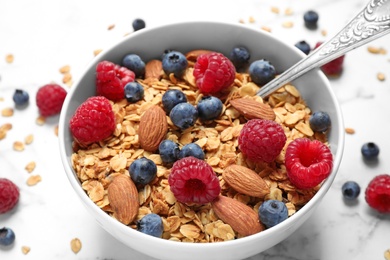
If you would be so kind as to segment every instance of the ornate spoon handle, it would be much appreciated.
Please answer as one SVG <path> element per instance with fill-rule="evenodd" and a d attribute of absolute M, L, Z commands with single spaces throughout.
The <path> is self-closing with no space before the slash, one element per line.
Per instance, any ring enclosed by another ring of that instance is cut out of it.
<path fill-rule="evenodd" d="M 339 57 L 348 52 L 377 38 L 381 37 L 390 32 L 390 0 L 371 0 L 365 8 L 361 11 L 338 33 L 334 37 L 322 44 L 309 55 L 284 72 L 279 76 L 265 85 L 258 91 L 257 96 L 265 97 L 277 90 L 279 88 L 304 74 L 312 69 L 317 68 L 325 64 L 334 59 Z"/>

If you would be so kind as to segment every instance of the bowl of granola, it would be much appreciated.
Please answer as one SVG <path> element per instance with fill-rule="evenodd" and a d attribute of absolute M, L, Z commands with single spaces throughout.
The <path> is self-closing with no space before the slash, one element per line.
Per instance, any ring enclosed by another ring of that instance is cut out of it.
<path fill-rule="evenodd" d="M 158 259 L 243 259 L 263 251 L 282 241 L 295 231 L 309 218 L 331 186 L 342 158 L 344 134 L 341 110 L 325 75 L 318 70 L 310 72 L 265 98 L 255 95 L 262 86 L 302 58 L 304 54 L 266 32 L 243 25 L 213 22 L 188 22 L 140 30 L 128 36 L 111 48 L 99 54 L 68 93 L 61 112 L 59 128 L 60 151 L 65 171 L 74 190 L 91 215 L 115 238 L 134 249 Z"/>

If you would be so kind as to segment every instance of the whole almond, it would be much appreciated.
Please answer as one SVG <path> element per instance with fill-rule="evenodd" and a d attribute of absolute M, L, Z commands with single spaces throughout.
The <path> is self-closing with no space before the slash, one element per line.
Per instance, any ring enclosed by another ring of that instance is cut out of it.
<path fill-rule="evenodd" d="M 156 60 L 151 60 L 145 64 L 145 79 L 153 78 L 158 79 L 159 79 L 162 77 L 163 73 L 162 62 L 159 60 L 154 59 Z"/>
<path fill-rule="evenodd" d="M 260 119 L 275 120 L 276 116 L 273 110 L 269 105 L 262 103 L 259 102 L 252 99 L 244 98 L 240 98 L 236 99 L 230 100 L 230 104 L 242 115 L 246 118 L 249 119 Z"/>
<path fill-rule="evenodd" d="M 138 213 L 139 205 L 138 193 L 137 189 L 135 185 L 129 176 L 123 175 L 117 175 L 113 180 L 108 187 L 108 199 L 110 203 L 111 208 L 113 211 L 113 217 L 122 223 L 126 225 L 130 224 L 134 220 Z"/>
<path fill-rule="evenodd" d="M 266 182 L 254 171 L 244 166 L 238 165 L 230 165 L 224 169 L 222 175 L 224 180 L 235 190 L 240 193 L 255 197 L 262 198 L 270 192 L 270 189 Z"/>
<path fill-rule="evenodd" d="M 229 225 L 238 233 L 243 236 L 247 236 L 263 231 L 265 228 L 263 224 L 259 220 L 258 214 L 252 208 L 237 200 L 224 196 L 220 195 L 217 199 L 212 202 L 212 208 L 218 217 L 224 222 Z"/>
<path fill-rule="evenodd" d="M 166 134 L 168 130 L 168 125 L 167 121 L 166 114 L 162 108 L 157 105 L 154 105 L 147 109 L 141 117 L 140 120 L 138 132 L 139 140 L 141 146 L 145 151 L 153 152 L 157 150 L 161 141 L 164 139 Z"/>

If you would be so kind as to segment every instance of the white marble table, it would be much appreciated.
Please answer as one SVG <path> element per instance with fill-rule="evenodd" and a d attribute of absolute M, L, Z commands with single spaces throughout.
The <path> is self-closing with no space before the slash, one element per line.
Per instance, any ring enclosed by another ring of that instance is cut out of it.
<path fill-rule="evenodd" d="M 94 221 L 74 194 L 62 168 L 55 129 L 58 123 L 58 117 L 50 118 L 42 127 L 35 123 L 38 113 L 35 103 L 35 94 L 38 87 L 50 82 L 62 83 L 62 75 L 58 70 L 65 65 L 70 65 L 72 78 L 76 81 L 83 69 L 93 57 L 94 50 L 107 48 L 126 34 L 132 32 L 131 22 L 136 18 L 144 18 L 148 27 L 174 22 L 194 20 L 205 20 L 235 22 L 243 21 L 249 26 L 259 28 L 266 26 L 276 35 L 292 45 L 301 40 L 305 40 L 313 46 L 317 41 L 324 40 L 337 31 L 359 10 L 366 4 L 366 0 L 243 0 L 237 1 L 201 0 L 189 2 L 179 1 L 122 1 L 118 0 L 106 1 L 55 1 L 51 0 L 19 1 L 4 1 L 0 2 L 0 110 L 13 106 L 12 95 L 16 88 L 26 89 L 30 94 L 31 102 L 27 109 L 14 111 L 13 117 L 0 117 L 0 125 L 11 123 L 14 127 L 0 143 L 0 177 L 6 177 L 12 180 L 21 188 L 21 198 L 17 209 L 8 214 L 0 215 L 0 226 L 10 226 L 16 233 L 16 243 L 9 249 L 0 248 L 0 259 L 116 259 L 151 259 L 146 256 L 124 246 L 104 230 Z M 384 252 L 390 248 L 390 215 L 380 215 L 369 209 L 361 193 L 355 205 L 348 205 L 342 200 L 341 187 L 346 180 L 355 180 L 361 185 L 363 194 L 367 183 L 376 175 L 390 172 L 390 140 L 388 136 L 390 129 L 390 112 L 388 100 L 390 96 L 390 53 L 373 55 L 367 51 L 367 47 L 362 47 L 347 54 L 343 74 L 339 79 L 331 80 L 332 86 L 341 104 L 346 126 L 355 129 L 355 134 L 346 136 L 344 157 L 333 185 L 314 215 L 293 235 L 281 243 L 260 254 L 249 258 L 255 260 L 278 259 L 283 260 L 384 259 Z M 378 163 L 370 166 L 363 161 L 360 152 L 362 144 L 369 141 L 377 143 L 381 149 Z M 303 13 L 310 9 L 317 11 L 320 16 L 318 30 L 312 31 L 306 29 L 303 24 Z M 21 141 L 31 133 L 35 140 L 21 152 L 14 151 L 12 142 Z M 70 250 L 70 241 L 77 237 L 82 241 L 82 250 L 76 255 Z M 34 186 L 26 186 L 26 180 L 31 175 L 41 175 L 42 181 Z M 389 48 L 390 35 L 368 45 Z M 36 161 L 36 169 L 29 175 L 24 168 L 29 161 Z M 14 54 L 14 61 L 10 64 L 5 61 L 6 54 Z M 377 79 L 377 72 L 383 72 L 387 78 L 383 82 Z M 32 250 L 25 256 L 20 249 L 25 245 Z M 279 13 L 271 12 L 271 8 L 278 8 Z M 294 23 L 290 29 L 285 26 Z"/>

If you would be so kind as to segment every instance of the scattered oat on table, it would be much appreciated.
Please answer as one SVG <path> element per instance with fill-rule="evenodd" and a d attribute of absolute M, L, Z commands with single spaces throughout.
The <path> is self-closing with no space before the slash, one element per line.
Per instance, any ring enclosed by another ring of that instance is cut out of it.
<path fill-rule="evenodd" d="M 107 30 L 111 30 L 115 28 L 115 24 L 112 24 L 108 26 Z"/>
<path fill-rule="evenodd" d="M 29 173 L 30 173 L 35 169 L 36 165 L 35 161 L 33 161 L 29 162 L 25 167 L 25 170 Z"/>
<path fill-rule="evenodd" d="M 82 247 L 82 244 L 80 240 L 81 239 L 75 238 L 73 239 L 72 239 L 70 243 L 71 247 L 71 250 L 76 254 L 80 251 Z"/>
<path fill-rule="evenodd" d="M 102 53 L 102 49 L 97 49 L 93 51 L 94 56 L 97 56 L 101 51 Z"/>
<path fill-rule="evenodd" d="M 44 125 L 46 121 L 46 118 L 42 116 L 38 116 L 36 120 L 36 124 L 39 125 Z"/>
<path fill-rule="evenodd" d="M 33 186 L 40 182 L 42 179 L 40 175 L 31 175 L 27 180 L 27 182 L 26 182 L 28 186 Z"/>
<path fill-rule="evenodd" d="M 3 117 L 9 117 L 13 116 L 14 112 L 14 109 L 9 107 L 10 108 L 4 108 L 1 113 Z"/>
<path fill-rule="evenodd" d="M 356 131 L 352 128 L 347 127 L 346 129 L 345 127 L 345 132 L 348 134 L 354 134 L 355 132 Z"/>
<path fill-rule="evenodd" d="M 24 143 L 19 141 L 15 141 L 13 144 L 13 149 L 16 151 L 23 151 L 25 148 Z"/>
<path fill-rule="evenodd" d="M 255 18 L 252 16 L 250 16 L 249 19 L 249 23 L 255 23 Z"/>
<path fill-rule="evenodd" d="M 14 55 L 12 54 L 7 54 L 5 59 L 7 63 L 11 64 L 12 62 L 13 64 L 14 59 Z"/>
<path fill-rule="evenodd" d="M 271 7 L 271 12 L 276 13 L 274 14 L 279 14 L 280 13 L 280 9 L 277 7 Z"/>
<path fill-rule="evenodd" d="M 26 136 L 24 141 L 26 145 L 28 145 L 32 143 L 34 139 L 34 136 L 31 134 Z"/>
<path fill-rule="evenodd" d="M 294 25 L 292 21 L 286 21 L 282 23 L 282 27 L 287 28 L 292 28 Z"/>
<path fill-rule="evenodd" d="M 389 249 L 384 252 L 384 256 L 385 260 L 390 260 L 390 249 Z"/>
<path fill-rule="evenodd" d="M 378 73 L 377 74 L 377 79 L 380 81 L 384 81 L 385 79 L 385 74 L 380 72 Z"/>
<path fill-rule="evenodd" d="M 271 28 L 267 26 L 261 26 L 260 30 L 261 29 L 265 31 L 270 32 L 271 32 Z"/>
<path fill-rule="evenodd" d="M 59 70 L 59 71 L 61 74 L 65 74 L 70 72 L 70 65 L 66 65 L 62 66 Z"/>
<path fill-rule="evenodd" d="M 292 9 L 293 8 L 286 8 L 284 12 L 284 14 L 288 16 L 293 14 L 294 13 Z"/>
<path fill-rule="evenodd" d="M 31 248 L 28 246 L 22 246 L 22 248 L 21 249 L 23 254 L 26 255 L 30 252 Z"/>
<path fill-rule="evenodd" d="M 373 54 L 379 54 L 383 55 L 387 54 L 387 52 L 384 48 L 380 47 L 368 46 L 367 48 L 368 52 L 372 53 Z"/>

